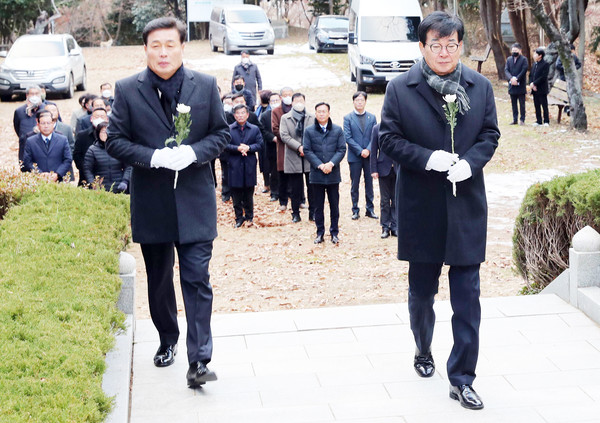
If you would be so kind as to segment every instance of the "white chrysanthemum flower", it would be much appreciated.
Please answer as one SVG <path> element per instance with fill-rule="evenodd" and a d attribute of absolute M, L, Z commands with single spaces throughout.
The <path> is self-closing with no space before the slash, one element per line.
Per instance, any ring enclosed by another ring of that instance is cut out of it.
<path fill-rule="evenodd" d="M 186 114 L 190 112 L 191 111 L 191 107 L 186 105 L 182 103 L 179 104 L 178 103 L 176 109 L 178 113 L 182 114 Z"/>
<path fill-rule="evenodd" d="M 457 96 L 454 94 L 449 94 L 444 96 L 443 97 L 444 101 L 446 101 L 448 103 L 452 103 L 456 101 Z"/>

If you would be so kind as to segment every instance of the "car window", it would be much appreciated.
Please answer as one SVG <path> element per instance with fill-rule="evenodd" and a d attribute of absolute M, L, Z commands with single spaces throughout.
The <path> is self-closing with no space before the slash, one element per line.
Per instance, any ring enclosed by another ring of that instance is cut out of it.
<path fill-rule="evenodd" d="M 75 43 L 73 39 L 67 39 L 67 47 L 69 52 L 71 52 L 74 48 L 75 50 Z"/>
<path fill-rule="evenodd" d="M 261 23 L 268 22 L 267 18 L 265 14 L 262 10 L 229 10 L 226 15 L 228 23 Z"/>
<path fill-rule="evenodd" d="M 63 42 L 59 40 L 27 40 L 15 43 L 9 53 L 9 58 L 34 57 L 43 57 L 64 56 L 65 54 Z"/>
<path fill-rule="evenodd" d="M 387 16 L 370 16 L 361 18 L 362 31 L 361 41 L 391 42 L 406 41 L 413 42 L 417 42 L 418 38 L 417 29 L 420 22 L 420 17 Z"/>
<path fill-rule="evenodd" d="M 318 28 L 337 29 L 343 29 L 347 30 L 349 25 L 348 19 L 332 18 L 320 18 L 318 22 Z"/>

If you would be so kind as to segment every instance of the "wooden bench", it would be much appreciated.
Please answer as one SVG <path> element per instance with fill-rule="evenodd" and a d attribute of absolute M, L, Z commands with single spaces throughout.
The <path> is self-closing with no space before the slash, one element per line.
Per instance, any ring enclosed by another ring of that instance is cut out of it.
<path fill-rule="evenodd" d="M 481 69 L 482 65 L 488 58 L 491 51 L 491 46 L 488 44 L 482 56 L 470 56 L 470 60 L 478 62 L 477 63 L 477 72 L 481 74 Z"/>
<path fill-rule="evenodd" d="M 569 106 L 570 103 L 567 91 L 567 86 L 566 82 L 561 80 L 562 79 L 557 79 L 554 83 L 547 97 L 548 101 L 548 105 L 556 105 L 558 108 L 558 114 L 557 123 L 561 124 L 560 123 L 564 106 Z"/>

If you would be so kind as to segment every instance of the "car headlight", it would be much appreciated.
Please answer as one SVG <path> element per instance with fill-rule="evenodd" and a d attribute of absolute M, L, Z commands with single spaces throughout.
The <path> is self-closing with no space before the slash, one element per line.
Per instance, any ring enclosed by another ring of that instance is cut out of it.
<path fill-rule="evenodd" d="M 8 80 L 0 78 L 0 85 L 10 85 L 10 82 Z"/>
<path fill-rule="evenodd" d="M 65 76 L 61 76 L 61 77 L 56 78 L 51 81 L 51 82 L 53 85 L 56 84 L 64 83 L 65 81 Z"/>
<path fill-rule="evenodd" d="M 368 64 L 373 65 L 375 64 L 375 60 L 366 56 L 361 55 L 360 58 L 361 65 L 362 64 Z"/>

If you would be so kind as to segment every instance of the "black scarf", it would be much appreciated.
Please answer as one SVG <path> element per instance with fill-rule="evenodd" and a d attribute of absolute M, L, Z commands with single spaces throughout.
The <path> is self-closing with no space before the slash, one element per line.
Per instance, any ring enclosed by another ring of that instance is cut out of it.
<path fill-rule="evenodd" d="M 429 86 L 443 96 L 450 94 L 457 96 L 457 103 L 459 107 L 459 112 L 463 115 L 469 111 L 470 107 L 470 100 L 464 88 L 460 83 L 462 68 L 462 63 L 458 62 L 456 69 L 450 74 L 442 76 L 437 75 L 429 66 L 424 59 L 421 59 L 421 71 Z"/>
<path fill-rule="evenodd" d="M 292 108 L 292 117 L 296 122 L 295 131 L 296 129 L 296 135 L 300 137 L 302 139 L 304 131 L 304 122 L 306 114 L 306 111 L 299 112 Z"/>
<path fill-rule="evenodd" d="M 183 64 L 168 80 L 164 80 L 148 68 L 148 74 L 153 88 L 159 90 L 161 94 L 160 97 L 160 101 L 168 121 L 173 123 L 173 118 L 179 98 L 180 92 L 184 77 L 184 68 Z"/>

